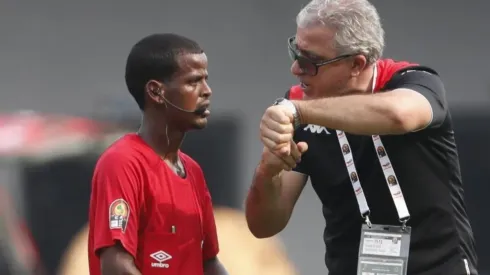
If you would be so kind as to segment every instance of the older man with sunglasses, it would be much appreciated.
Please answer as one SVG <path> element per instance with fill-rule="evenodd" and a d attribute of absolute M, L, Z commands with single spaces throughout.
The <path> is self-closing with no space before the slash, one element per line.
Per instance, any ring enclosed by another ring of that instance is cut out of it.
<path fill-rule="evenodd" d="M 466 214 L 460 170 L 451 117 L 445 97 L 445 88 L 437 72 L 430 68 L 411 63 L 381 58 L 384 45 L 384 34 L 376 8 L 366 0 L 313 0 L 297 14 L 297 34 L 288 40 L 289 53 L 293 61 L 291 71 L 301 81 L 265 111 L 260 124 L 261 139 L 264 145 L 262 157 L 256 169 L 246 205 L 247 222 L 252 233 L 260 239 L 276 235 L 287 225 L 296 202 L 309 178 L 323 205 L 323 214 L 326 221 L 324 240 L 327 249 L 325 261 L 331 275 L 376 274 L 450 275 L 477 274 L 477 258 L 472 230 Z"/>

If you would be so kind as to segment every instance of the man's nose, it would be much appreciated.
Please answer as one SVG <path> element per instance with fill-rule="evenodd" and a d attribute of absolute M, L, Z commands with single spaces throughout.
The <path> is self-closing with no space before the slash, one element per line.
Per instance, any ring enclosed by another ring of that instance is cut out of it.
<path fill-rule="evenodd" d="M 291 73 L 296 76 L 299 76 L 303 74 L 303 70 L 300 67 L 298 63 L 298 61 L 294 61 L 291 67 Z"/>
<path fill-rule="evenodd" d="M 205 86 L 203 90 L 202 95 L 207 98 L 208 96 L 209 98 L 212 94 L 212 90 L 207 82 L 205 82 L 205 83 L 204 87 Z"/>

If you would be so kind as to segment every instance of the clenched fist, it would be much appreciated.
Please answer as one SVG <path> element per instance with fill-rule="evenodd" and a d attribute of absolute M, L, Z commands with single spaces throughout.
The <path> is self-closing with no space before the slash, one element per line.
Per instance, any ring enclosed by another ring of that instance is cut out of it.
<path fill-rule="evenodd" d="M 272 170 L 272 174 L 276 174 L 282 170 L 288 171 L 294 168 L 301 160 L 301 155 L 308 150 L 308 145 L 304 142 L 295 143 L 293 140 L 294 130 L 294 117 L 291 109 L 283 105 L 275 105 L 268 108 L 265 112 L 261 120 L 260 127 L 260 138 L 265 147 L 262 157 L 262 161 L 268 169 L 266 170 Z"/>
<path fill-rule="evenodd" d="M 260 138 L 265 147 L 275 154 L 281 156 L 287 156 L 291 155 L 291 148 L 290 144 L 293 139 L 294 130 L 293 123 L 294 118 L 291 109 L 285 106 L 279 105 L 275 105 L 267 108 L 261 120 L 260 127 Z"/>

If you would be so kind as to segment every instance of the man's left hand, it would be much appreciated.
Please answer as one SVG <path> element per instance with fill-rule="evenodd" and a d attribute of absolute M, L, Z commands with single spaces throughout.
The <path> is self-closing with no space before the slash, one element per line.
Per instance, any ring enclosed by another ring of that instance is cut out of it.
<path fill-rule="evenodd" d="M 272 152 L 279 156 L 289 156 L 291 153 L 291 142 L 293 138 L 294 130 L 293 122 L 294 118 L 291 110 L 284 106 L 278 105 L 267 108 L 261 120 L 260 127 L 260 137 L 263 144 Z"/>

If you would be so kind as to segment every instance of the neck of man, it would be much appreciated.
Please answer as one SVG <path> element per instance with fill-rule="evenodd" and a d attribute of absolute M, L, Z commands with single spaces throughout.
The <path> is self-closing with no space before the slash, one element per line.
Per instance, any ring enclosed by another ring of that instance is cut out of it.
<path fill-rule="evenodd" d="M 185 132 L 172 125 L 167 120 L 157 119 L 152 119 L 152 117 L 158 117 L 145 112 L 142 119 L 141 125 L 138 132 L 142 139 L 159 155 L 165 160 L 173 164 L 177 163 L 179 159 L 178 156 L 178 152 L 185 136 Z M 164 117 L 160 115 L 159 117 Z"/>

